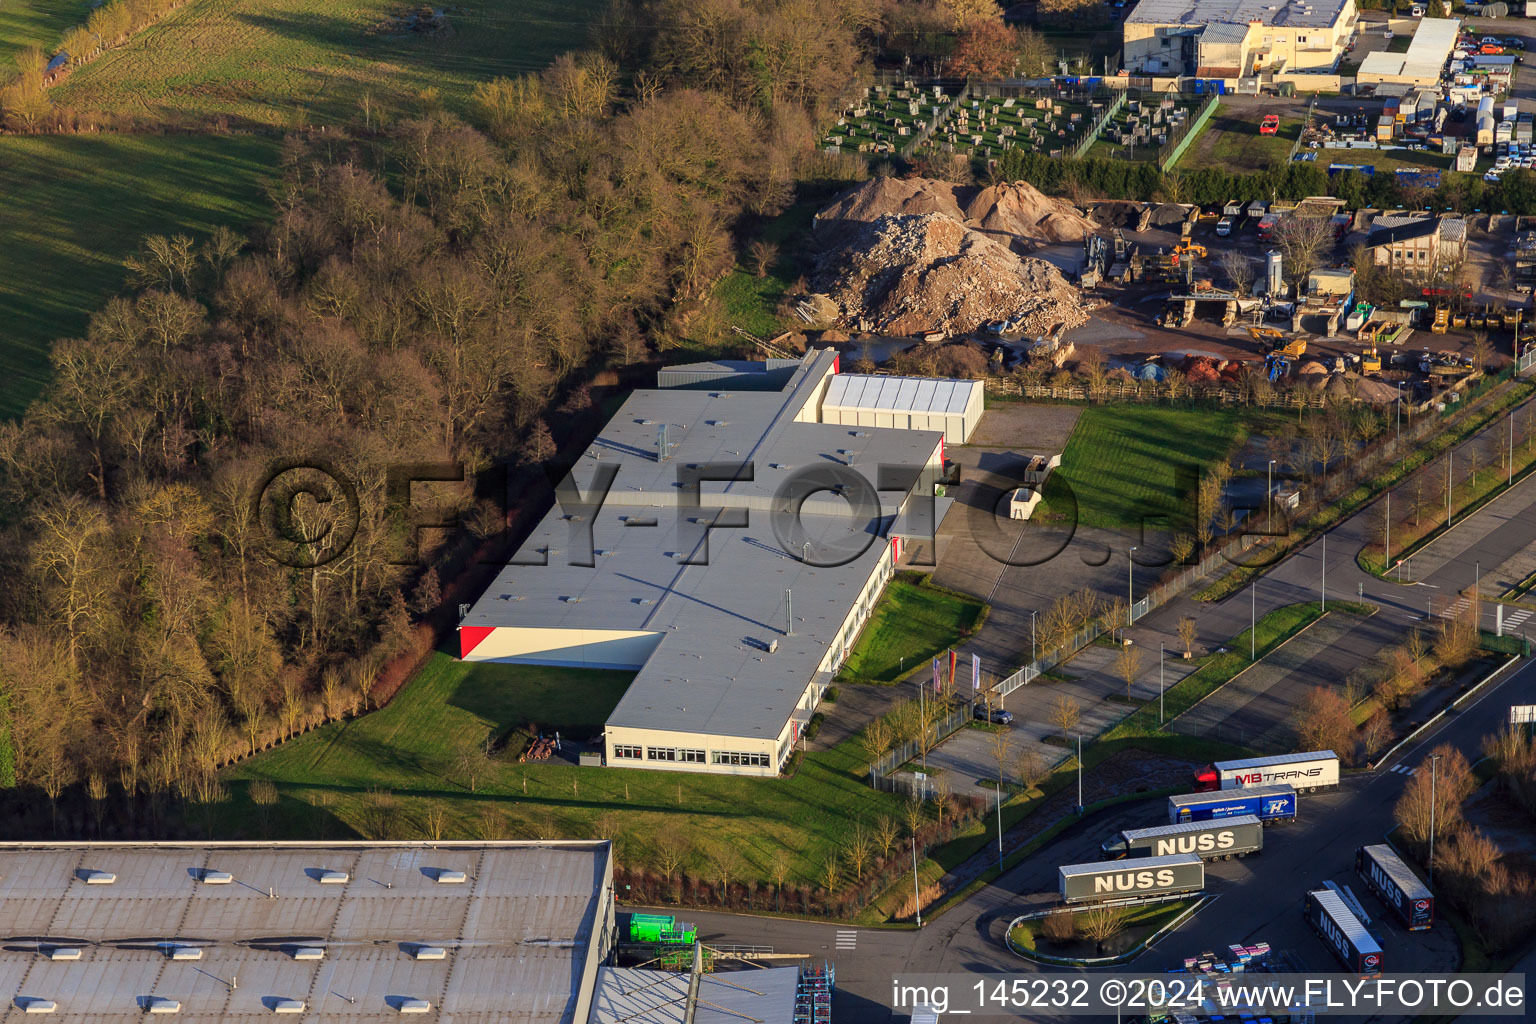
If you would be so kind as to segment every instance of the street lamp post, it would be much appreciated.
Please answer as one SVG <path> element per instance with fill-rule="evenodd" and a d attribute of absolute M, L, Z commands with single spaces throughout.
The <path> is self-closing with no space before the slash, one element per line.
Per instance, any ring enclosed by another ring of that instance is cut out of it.
<path fill-rule="evenodd" d="M 1077 811 L 1080 816 L 1083 811 L 1082 778 L 1082 753 L 1081 734 L 1079 733 L 1077 737 L 1077 780 L 1078 786 Z"/>
<path fill-rule="evenodd" d="M 911 840 L 912 860 L 914 868 L 914 905 L 916 909 L 916 924 L 919 929 L 922 926 L 920 897 L 920 892 L 918 887 L 917 864 L 915 853 L 915 836 Z"/>
<path fill-rule="evenodd" d="M 1256 660 L 1256 579 L 1250 586 L 1250 611 L 1251 615 L 1250 632 L 1250 661 Z"/>
<path fill-rule="evenodd" d="M 1036 630 L 1037 610 L 1032 610 L 1031 614 L 1032 632 L 1032 660 L 1038 662 L 1037 629 Z"/>
<path fill-rule="evenodd" d="M 1273 509 L 1273 487 L 1272 480 L 1273 468 L 1277 460 L 1269 459 L 1267 470 L 1268 475 L 1267 480 L 1267 509 L 1266 516 L 1267 520 L 1272 519 Z"/>
<path fill-rule="evenodd" d="M 1449 449 L 1447 453 L 1448 457 L 1446 503 L 1447 501 L 1447 529 L 1451 525 L 1452 513 L 1452 490 L 1454 459 L 1454 449 Z"/>
<path fill-rule="evenodd" d="M 1164 694 L 1165 690 L 1164 679 L 1164 668 L 1165 664 L 1164 643 L 1160 641 L 1159 650 L 1159 722 L 1161 727 L 1164 722 Z"/>
<path fill-rule="evenodd" d="M 1322 539 L 1322 576 L 1321 599 L 1321 610 L 1326 612 L 1326 549 L 1327 533 L 1324 533 Z"/>
<path fill-rule="evenodd" d="M 1133 585 L 1134 552 L 1138 549 L 1133 545 L 1129 550 L 1128 557 L 1127 580 L 1128 599 L 1127 622 L 1128 626 L 1133 620 L 1133 614 L 1132 609 L 1134 604 Z"/>
<path fill-rule="evenodd" d="M 1400 442 L 1401 431 L 1402 391 L 1404 383 L 1400 381 L 1397 385 L 1396 420 L 1396 435 L 1394 445 Z"/>
<path fill-rule="evenodd" d="M 1385 550 L 1384 563 L 1384 567 L 1389 568 L 1391 564 L 1390 553 L 1391 507 L 1391 491 L 1388 490 L 1386 496 L 1386 515 L 1384 527 L 1384 546 Z"/>

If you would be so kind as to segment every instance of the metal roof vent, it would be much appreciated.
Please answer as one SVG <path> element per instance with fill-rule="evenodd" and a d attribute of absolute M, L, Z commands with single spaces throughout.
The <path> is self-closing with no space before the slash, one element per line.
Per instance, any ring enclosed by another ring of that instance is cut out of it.
<path fill-rule="evenodd" d="M 324 956 L 324 947 L 303 946 L 292 948 L 291 953 L 292 959 L 296 961 L 315 961 L 322 960 Z"/>
<path fill-rule="evenodd" d="M 322 884 L 347 884 L 350 880 L 350 876 L 348 872 L 336 870 L 323 870 L 318 873 L 317 881 Z"/>
<path fill-rule="evenodd" d="M 444 869 L 437 872 L 435 876 L 435 882 L 442 884 L 456 884 L 463 883 L 467 880 L 467 876 L 466 872 L 457 870 L 448 870 Z"/>
<path fill-rule="evenodd" d="M 47 999 L 22 997 L 17 1001 L 23 1004 L 25 1013 L 29 1014 L 38 1013 L 52 1013 L 56 1011 L 56 1002 Z"/>
<path fill-rule="evenodd" d="M 204 869 L 201 874 L 199 879 L 202 884 L 228 884 L 233 881 L 233 877 L 230 872 L 208 869 Z"/>
<path fill-rule="evenodd" d="M 100 870 L 84 869 L 76 873 L 78 877 L 87 884 L 113 884 L 116 880 L 115 873 Z"/>
<path fill-rule="evenodd" d="M 306 1004 L 303 1000 L 290 998 L 275 999 L 271 1004 L 272 1012 L 280 1014 L 303 1014 L 306 1010 Z"/>
<path fill-rule="evenodd" d="M 82 955 L 81 949 L 72 947 L 53 947 L 48 950 L 48 955 L 50 960 L 59 961 L 73 961 L 80 960 Z"/>
<path fill-rule="evenodd" d="M 147 997 L 144 1002 L 144 1010 L 151 1014 L 172 1014 L 179 1013 L 181 1005 L 178 1000 L 162 997 Z"/>
<path fill-rule="evenodd" d="M 409 949 L 413 959 L 420 961 L 446 960 L 446 948 L 427 945 L 417 945 Z"/>
<path fill-rule="evenodd" d="M 716 419 L 717 420 L 708 420 L 706 421 L 708 425 L 717 427 L 729 425 L 729 421 Z"/>
<path fill-rule="evenodd" d="M 636 603 L 646 606 L 651 606 L 656 604 L 656 598 L 639 598 Z"/>
<path fill-rule="evenodd" d="M 862 431 L 855 431 L 851 433 L 851 436 L 858 438 L 867 438 L 871 436 L 868 432 Z"/>
<path fill-rule="evenodd" d="M 499 595 L 500 599 L 506 601 L 519 601 L 524 600 L 524 595 L 518 594 L 504 594 Z"/>

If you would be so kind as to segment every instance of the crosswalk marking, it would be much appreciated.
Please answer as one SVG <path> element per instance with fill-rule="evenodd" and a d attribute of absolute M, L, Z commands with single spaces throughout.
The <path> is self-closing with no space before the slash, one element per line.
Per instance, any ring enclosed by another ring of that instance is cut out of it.
<path fill-rule="evenodd" d="M 836 948 L 840 950 L 852 950 L 856 948 L 858 932 L 856 931 L 838 930 L 836 934 Z"/>
<path fill-rule="evenodd" d="M 1403 774 L 1409 776 L 1415 775 L 1417 767 L 1412 767 L 1402 764 L 1398 764 L 1393 766 L 1389 769 L 1391 772 Z"/>
<path fill-rule="evenodd" d="M 1454 604 L 1444 607 L 1435 614 L 1445 618 L 1455 618 L 1461 614 L 1469 605 L 1469 599 L 1462 595 Z"/>
<path fill-rule="evenodd" d="M 1519 609 L 1505 616 L 1503 620 L 1504 626 L 1507 628 L 1519 626 L 1532 616 L 1533 612 L 1528 609 Z"/>

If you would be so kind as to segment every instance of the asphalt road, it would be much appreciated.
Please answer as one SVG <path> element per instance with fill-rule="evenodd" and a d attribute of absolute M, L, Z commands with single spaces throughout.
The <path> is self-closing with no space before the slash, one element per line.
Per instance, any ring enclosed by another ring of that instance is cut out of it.
<path fill-rule="evenodd" d="M 1432 745 L 1451 743 L 1476 760 L 1482 738 L 1506 721 L 1510 704 L 1536 702 L 1536 662 L 1528 662 L 1494 683 L 1469 707 L 1447 717 L 1382 770 L 1348 776 L 1339 790 L 1303 796 L 1301 821 L 1269 830 L 1265 852 L 1242 860 L 1213 864 L 1207 870 L 1207 890 L 1219 896 L 1126 969 L 1158 972 L 1206 949 L 1221 950 L 1231 943 L 1261 941 L 1292 951 L 1310 968 L 1331 971 L 1341 969 L 1298 914 L 1303 891 L 1328 879 L 1352 886 L 1385 932 L 1384 948 L 1388 972 L 1453 971 L 1458 960 L 1453 933 L 1442 925 L 1427 933 L 1404 933 L 1352 874 L 1354 849 L 1379 840 L 1391 828 L 1391 809 L 1409 776 L 1392 768 L 1418 769 Z M 835 1019 L 841 1024 L 882 1024 L 891 1018 L 890 980 L 899 973 L 1042 973 L 1042 968 L 1014 957 L 1002 942 L 1009 921 L 1032 904 L 1053 901 L 1057 865 L 1096 859 L 1097 844 L 1112 830 L 1134 823 L 1157 823 L 1162 815 L 1160 800 L 1128 805 L 1094 816 L 921 930 L 852 929 L 839 925 L 688 911 L 682 916 L 697 923 L 703 942 L 769 944 L 781 953 L 797 953 L 831 961 L 836 969 Z"/>

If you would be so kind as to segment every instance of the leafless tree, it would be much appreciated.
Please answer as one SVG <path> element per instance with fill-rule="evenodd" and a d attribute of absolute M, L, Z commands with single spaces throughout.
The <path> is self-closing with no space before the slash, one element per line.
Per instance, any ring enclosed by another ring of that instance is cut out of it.
<path fill-rule="evenodd" d="M 1141 669 L 1141 658 L 1140 649 L 1133 645 L 1123 645 L 1119 651 L 1116 661 L 1116 669 L 1117 673 L 1126 685 L 1126 698 L 1130 698 L 1132 686 Z"/>
<path fill-rule="evenodd" d="M 1239 296 L 1246 296 L 1255 278 L 1254 264 L 1249 257 L 1235 250 L 1228 250 L 1218 259 L 1218 265 L 1231 283 L 1233 293 Z"/>
<path fill-rule="evenodd" d="M 1067 695 L 1063 694 L 1058 696 L 1051 709 L 1051 723 L 1061 730 L 1063 740 L 1069 740 L 1073 729 L 1077 726 L 1081 716 L 1081 706 L 1076 700 Z"/>

